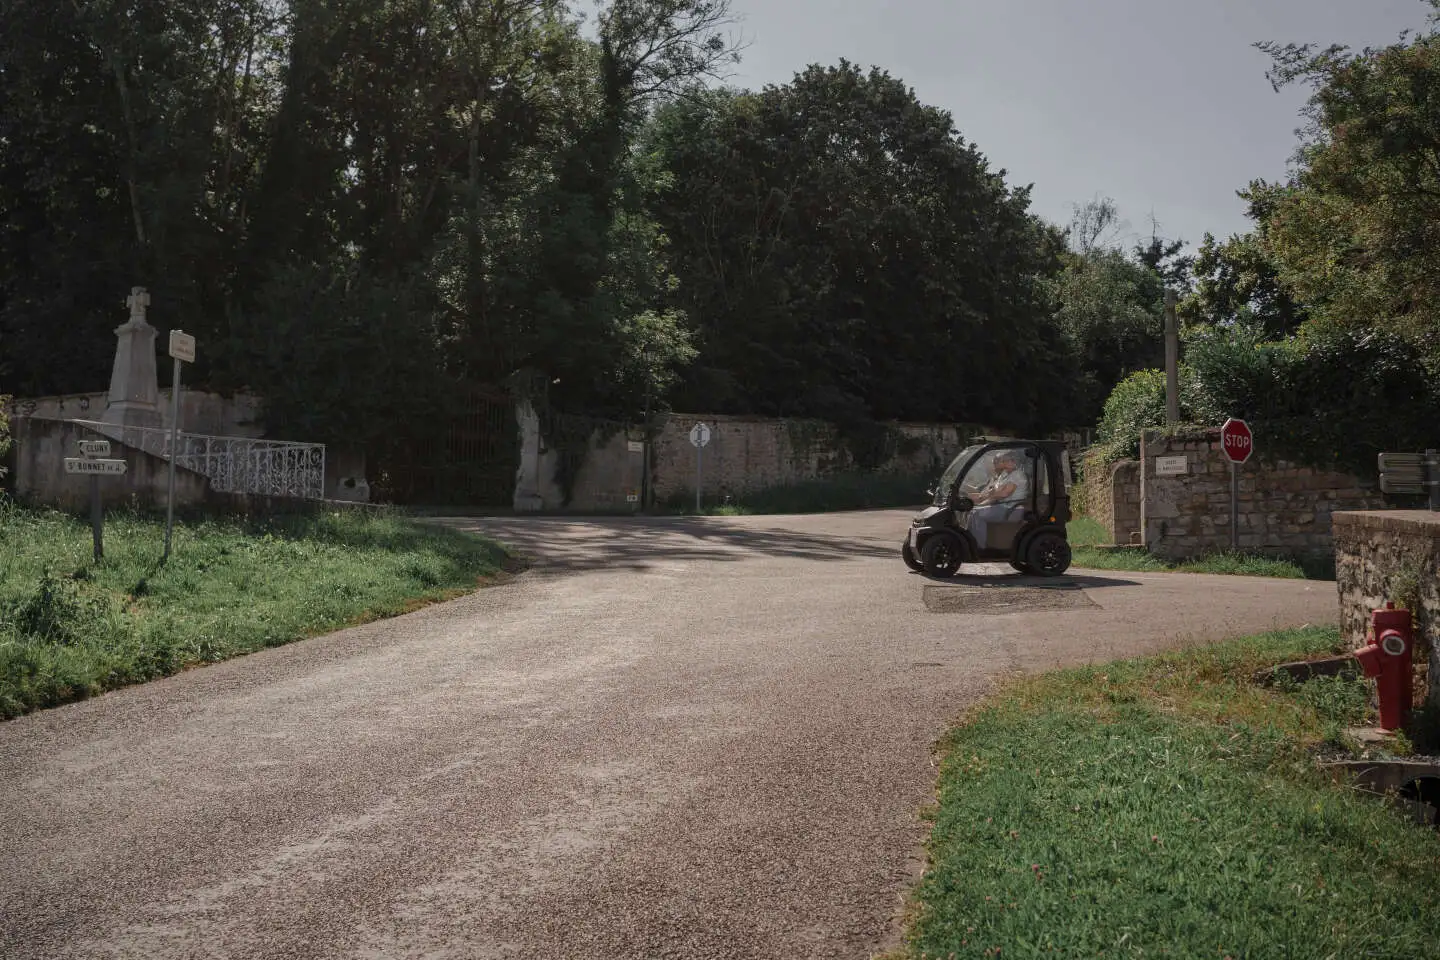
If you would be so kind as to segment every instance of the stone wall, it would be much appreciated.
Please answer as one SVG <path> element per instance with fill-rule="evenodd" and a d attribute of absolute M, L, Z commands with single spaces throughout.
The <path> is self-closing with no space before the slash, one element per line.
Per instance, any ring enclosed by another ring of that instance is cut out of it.
<path fill-rule="evenodd" d="M 1140 462 L 1128 460 L 1114 464 L 1107 483 L 1102 485 L 1107 492 L 1108 512 L 1102 516 L 1108 517 L 1108 527 L 1112 543 L 1119 544 L 1141 543 L 1141 505 Z"/>
<path fill-rule="evenodd" d="M 185 389 L 182 383 L 181 400 L 181 429 L 188 433 L 204 435 L 259 438 L 265 436 L 260 422 L 261 398 L 252 395 L 240 394 L 228 397 L 208 392 Z M 69 419 L 103 420 L 108 398 L 108 392 L 91 393 L 17 399 L 10 401 L 9 410 L 12 419 L 28 417 L 55 420 Z M 163 426 L 169 427 L 170 414 L 170 389 L 159 390 L 159 403 Z M 305 441 L 310 438 L 274 438 Z"/>
<path fill-rule="evenodd" d="M 816 479 L 857 468 L 836 428 L 824 422 L 707 415 L 673 414 L 655 438 L 655 493 L 658 500 L 694 493 L 696 482 L 696 451 L 688 436 L 695 422 L 704 422 L 711 427 L 711 440 L 703 451 L 700 472 L 703 497 L 711 499 Z M 907 473 L 936 473 L 983 428 L 964 425 L 897 423 L 889 425 L 891 435 L 885 442 L 890 451 L 879 469 Z"/>
<path fill-rule="evenodd" d="M 80 456 L 78 440 L 110 440 L 112 458 L 127 461 L 127 473 L 119 476 L 101 476 L 99 484 L 102 503 L 109 505 L 135 504 L 148 508 L 163 508 L 166 502 L 169 463 L 165 459 L 126 445 L 74 422 L 27 417 L 12 421 L 13 445 L 11 454 L 15 497 L 22 502 L 48 505 L 77 510 L 88 507 L 90 494 L 90 476 L 66 474 L 63 460 Z M 207 477 L 184 468 L 176 468 L 176 504 L 186 506 L 209 502 L 212 498 Z"/>
<path fill-rule="evenodd" d="M 1390 600 L 1415 612 L 1417 635 L 1425 641 L 1416 662 L 1423 682 L 1428 684 L 1428 701 L 1440 708 L 1440 684 L 1428 683 L 1428 678 L 1440 676 L 1440 512 L 1391 510 L 1335 513 L 1333 523 L 1342 634 L 1353 648 L 1364 645 L 1371 611 Z"/>
<path fill-rule="evenodd" d="M 1154 555 L 1170 559 L 1183 559 L 1230 549 L 1230 466 L 1220 449 L 1218 429 L 1186 437 L 1168 438 L 1153 430 L 1143 435 L 1139 476 L 1142 541 Z M 1256 457 L 1239 468 L 1238 548 L 1247 553 L 1329 555 L 1332 551 L 1331 518 L 1336 511 L 1384 508 L 1385 502 L 1377 487 L 1347 474 L 1314 469 L 1283 461 L 1263 461 Z M 1157 459 L 1185 457 L 1185 473 L 1174 476 L 1157 475 Z"/>
<path fill-rule="evenodd" d="M 705 422 L 711 429 L 711 439 L 703 451 L 700 467 L 702 495 L 708 504 L 751 491 L 820 478 L 857 467 L 835 427 L 818 421 L 795 421 L 729 416 L 674 414 L 665 419 L 654 439 L 652 474 L 656 502 L 674 499 L 693 504 L 696 481 L 696 450 L 688 436 L 695 422 Z M 596 432 L 573 484 L 570 510 L 638 510 L 644 469 L 643 434 L 638 427 L 615 424 L 610 430 Z M 889 453 L 880 469 L 934 475 L 983 428 L 962 425 L 892 424 L 882 440 Z M 521 437 L 521 458 L 514 507 L 520 511 L 565 510 L 563 490 L 555 478 L 559 455 L 541 435 L 540 417 L 523 403 L 517 408 Z"/>

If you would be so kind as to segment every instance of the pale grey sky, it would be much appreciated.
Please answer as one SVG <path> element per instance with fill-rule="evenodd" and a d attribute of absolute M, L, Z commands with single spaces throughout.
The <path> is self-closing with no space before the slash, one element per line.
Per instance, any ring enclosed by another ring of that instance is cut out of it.
<path fill-rule="evenodd" d="M 1430 7 L 1416 0 L 893 0 L 733 0 L 748 47 L 731 83 L 752 89 L 789 80 L 809 63 L 833 64 L 843 57 L 866 68 L 876 64 L 911 86 L 922 101 L 950 110 L 962 135 L 981 149 L 1013 186 L 1034 182 L 1034 212 L 1061 225 L 1070 222 L 1071 206 L 1099 194 L 1112 196 L 1134 234 L 1148 234 L 1152 209 L 1165 234 L 1197 245 L 1207 230 L 1221 237 L 1247 229 L 1244 206 L 1234 193 L 1254 178 L 1281 179 L 1294 150 L 1304 96 L 1299 87 L 1274 93 L 1264 76 L 1269 59 L 1250 45 L 1257 41 L 1341 43 L 1357 48 L 1392 43 L 1402 29 L 1423 29 Z"/>

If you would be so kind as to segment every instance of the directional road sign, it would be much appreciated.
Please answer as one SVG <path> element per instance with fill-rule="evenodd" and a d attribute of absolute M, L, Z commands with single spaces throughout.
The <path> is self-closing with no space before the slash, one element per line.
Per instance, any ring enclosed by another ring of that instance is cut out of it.
<path fill-rule="evenodd" d="M 64 462 L 66 474 L 107 475 L 122 475 L 126 473 L 128 468 L 127 461 L 119 459 L 65 458 Z"/>

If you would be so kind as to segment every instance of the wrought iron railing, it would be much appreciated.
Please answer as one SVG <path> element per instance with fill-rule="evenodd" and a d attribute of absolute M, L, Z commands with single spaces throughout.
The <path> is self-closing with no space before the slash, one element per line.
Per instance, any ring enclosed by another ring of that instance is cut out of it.
<path fill-rule="evenodd" d="M 181 432 L 176 437 L 175 464 L 209 477 L 211 488 L 217 492 L 323 500 L 326 445 L 251 438 L 206 436 Z M 168 460 L 171 456 L 171 433 L 166 429 L 124 425 L 94 421 L 75 421 L 117 441 Z"/>

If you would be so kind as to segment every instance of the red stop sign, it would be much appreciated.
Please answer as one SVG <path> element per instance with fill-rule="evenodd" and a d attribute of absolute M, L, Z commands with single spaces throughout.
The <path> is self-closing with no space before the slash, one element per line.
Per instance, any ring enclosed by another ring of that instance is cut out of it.
<path fill-rule="evenodd" d="M 1237 418 L 1231 418 L 1226 421 L 1221 430 L 1221 442 L 1222 450 L 1227 458 L 1234 463 L 1243 464 L 1249 459 L 1253 452 L 1254 447 L 1252 431 L 1245 421 Z"/>

